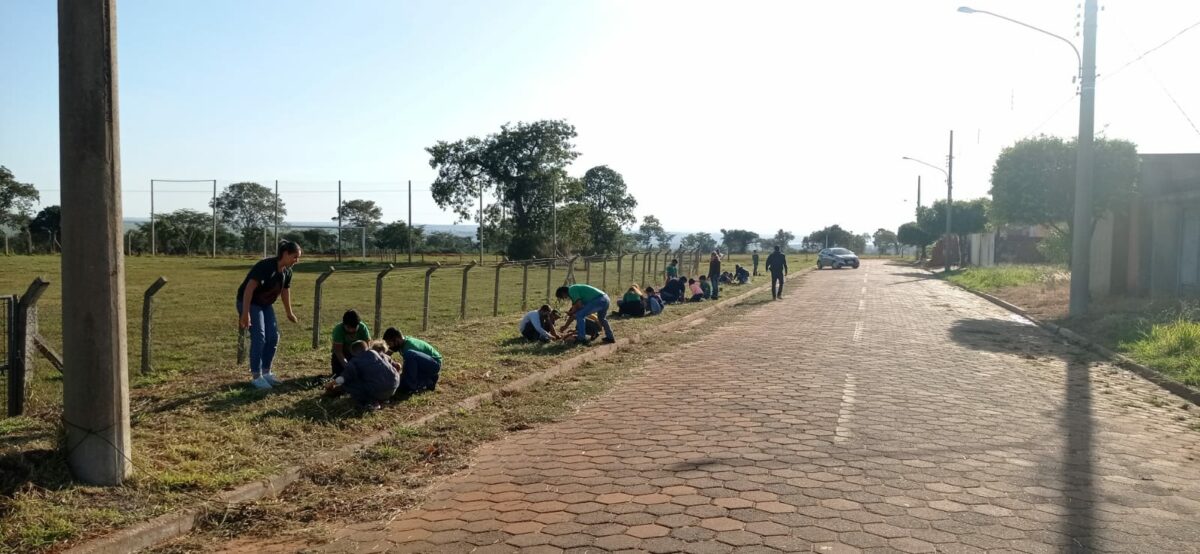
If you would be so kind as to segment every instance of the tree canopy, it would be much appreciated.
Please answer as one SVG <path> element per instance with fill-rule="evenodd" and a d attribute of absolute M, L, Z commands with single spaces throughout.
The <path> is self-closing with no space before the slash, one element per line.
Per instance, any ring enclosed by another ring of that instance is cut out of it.
<path fill-rule="evenodd" d="M 716 249 L 718 242 L 708 233 L 693 233 L 687 235 L 681 239 L 680 248 L 686 251 L 695 251 L 708 252 Z"/>
<path fill-rule="evenodd" d="M 643 248 L 648 249 L 656 246 L 660 248 L 668 247 L 675 235 L 666 232 L 659 219 L 653 215 L 647 215 L 643 219 L 638 231 L 635 235 L 638 245 Z"/>
<path fill-rule="evenodd" d="M 795 239 L 795 235 L 782 229 L 779 229 L 773 238 L 768 242 L 769 246 L 778 246 L 782 251 L 787 251 L 789 244 Z"/>
<path fill-rule="evenodd" d="M 606 166 L 597 166 L 590 169 L 584 174 L 577 195 L 572 200 L 584 207 L 584 214 L 589 225 L 590 244 L 586 251 L 594 253 L 615 251 L 622 234 L 622 227 L 636 221 L 633 211 L 637 204 L 636 199 L 627 192 L 627 187 L 621 174 Z"/>
<path fill-rule="evenodd" d="M 898 254 L 900 245 L 896 233 L 886 229 L 878 228 L 872 235 L 872 240 L 874 245 L 880 253 L 887 253 L 888 250 L 892 250 Z"/>
<path fill-rule="evenodd" d="M 573 126 L 562 120 L 543 120 L 530 123 L 502 124 L 500 131 L 484 138 L 470 137 L 452 142 L 440 141 L 425 150 L 430 154 L 430 166 L 436 170 L 438 175 L 432 186 L 432 197 L 442 209 L 451 208 L 461 219 L 471 219 L 476 213 L 480 195 L 490 191 L 511 221 L 512 236 L 508 251 L 511 258 L 533 258 L 540 249 L 544 249 L 557 188 L 566 178 L 566 166 L 579 155 L 570 141 L 577 136 Z"/>
<path fill-rule="evenodd" d="M 382 249 L 407 251 L 409 244 L 409 227 L 405 221 L 396 221 L 377 228 L 373 234 L 372 242 L 375 246 Z M 419 250 L 423 240 L 424 226 L 418 226 L 411 229 L 411 238 L 413 251 Z"/>
<path fill-rule="evenodd" d="M 31 184 L 18 182 L 12 172 L 4 166 L 0 166 L 0 225 L 11 227 L 15 229 L 24 227 L 32 212 L 33 204 L 41 199 L 37 189 Z"/>
<path fill-rule="evenodd" d="M 984 198 L 967 201 L 958 200 L 954 202 L 951 233 L 961 236 L 969 234 L 983 232 L 987 227 L 990 202 Z M 946 200 L 938 200 L 931 206 L 924 206 L 918 210 L 918 224 L 925 233 L 933 237 L 939 237 L 946 231 Z"/>
<path fill-rule="evenodd" d="M 756 232 L 740 229 L 721 229 L 722 236 L 721 243 L 725 251 L 729 253 L 746 253 L 750 245 L 759 241 L 760 237 Z"/>
<path fill-rule="evenodd" d="M 343 226 L 366 227 L 368 231 L 372 231 L 382 224 L 382 209 L 372 200 L 354 199 L 343 202 L 339 212 Z M 336 222 L 339 218 L 335 216 L 331 219 Z"/>
<path fill-rule="evenodd" d="M 994 165 L 991 178 L 992 209 L 990 215 L 996 223 L 1006 223 L 1049 226 L 1068 236 L 1073 222 L 1076 155 L 1076 142 L 1057 137 L 1040 136 L 1022 140 L 1003 150 Z M 1135 144 L 1126 140 L 1097 138 L 1094 147 L 1094 178 L 1092 186 L 1093 204 L 1092 221 L 1096 220 L 1105 212 L 1122 205 L 1133 192 L 1139 169 L 1139 160 Z"/>
<path fill-rule="evenodd" d="M 230 227 L 242 237 L 243 247 L 253 249 L 261 243 L 260 231 L 277 223 L 282 225 L 287 212 L 283 201 L 277 198 L 273 190 L 265 186 L 252 182 L 238 182 L 228 186 L 213 200 L 209 202 L 210 207 L 214 207 L 219 221 Z M 278 221 L 276 221 L 276 204 L 278 200 Z"/>
<path fill-rule="evenodd" d="M 934 242 L 935 238 L 926 232 L 915 222 L 909 222 L 900 226 L 896 235 L 896 239 L 900 244 L 914 247 L 923 248 Z"/>
<path fill-rule="evenodd" d="M 840 227 L 840 225 L 835 224 L 825 228 L 815 231 L 805 237 L 802 242 L 807 250 L 818 250 L 827 247 L 831 247 L 838 246 L 850 248 L 858 242 L 858 238 L 850 232 Z"/>

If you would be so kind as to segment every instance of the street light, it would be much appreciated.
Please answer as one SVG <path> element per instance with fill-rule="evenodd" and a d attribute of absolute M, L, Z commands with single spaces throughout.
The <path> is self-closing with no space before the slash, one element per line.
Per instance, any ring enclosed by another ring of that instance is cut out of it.
<path fill-rule="evenodd" d="M 949 253 L 949 239 L 951 235 L 952 223 L 952 191 L 953 151 L 953 132 L 951 129 L 950 134 L 950 147 L 948 161 L 949 171 L 940 167 L 918 159 L 906 156 L 901 159 L 915 162 L 935 169 L 943 173 L 946 177 L 947 189 L 946 220 L 946 228 L 944 238 L 943 256 L 944 258 L 944 270 L 947 274 L 951 268 Z"/>
<path fill-rule="evenodd" d="M 1070 291 L 1069 314 L 1072 318 L 1087 314 L 1089 297 L 1092 195 L 1095 87 L 1096 75 L 1095 69 L 1097 20 L 1098 9 L 1097 0 L 1085 0 L 1084 7 L 1083 49 L 1082 55 L 1072 42 L 1066 38 L 1022 22 L 987 11 L 963 7 L 958 8 L 959 12 L 968 14 L 979 13 L 993 16 L 1045 34 L 1067 43 L 1076 55 L 1079 63 L 1079 74 L 1081 78 L 1079 128 L 1077 144 L 1076 178 L 1072 230 L 1071 281 Z"/>

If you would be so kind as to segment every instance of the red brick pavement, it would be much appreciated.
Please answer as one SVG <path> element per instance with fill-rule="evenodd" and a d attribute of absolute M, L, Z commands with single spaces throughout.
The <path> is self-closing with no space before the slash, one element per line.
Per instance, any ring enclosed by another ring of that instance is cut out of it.
<path fill-rule="evenodd" d="M 1069 552 L 1073 551 L 1200 552 L 1200 434 L 1187 428 L 1198 420 L 1178 399 L 1058 341 L 1021 319 L 915 270 L 869 261 L 861 269 L 814 272 L 776 301 L 723 327 L 695 345 L 649 364 L 647 371 L 585 407 L 570 420 L 520 433 L 482 448 L 473 467 L 438 486 L 425 505 L 387 522 L 367 522 L 339 530 L 321 552 L 781 552 Z"/>

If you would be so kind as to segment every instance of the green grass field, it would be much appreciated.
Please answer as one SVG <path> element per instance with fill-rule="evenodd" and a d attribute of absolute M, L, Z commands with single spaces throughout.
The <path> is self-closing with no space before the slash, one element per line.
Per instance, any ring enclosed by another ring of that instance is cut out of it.
<path fill-rule="evenodd" d="M 991 267 L 971 267 L 954 271 L 946 278 L 952 282 L 971 289 L 986 292 L 993 292 L 1003 288 L 1027 285 L 1046 282 L 1067 271 L 1064 267 L 1045 265 L 1002 265 Z"/>
<path fill-rule="evenodd" d="M 368 417 L 359 417 L 347 399 L 321 399 L 320 378 L 328 373 L 328 334 L 346 308 L 357 308 L 369 323 L 372 319 L 377 264 L 344 264 L 325 282 L 319 349 L 311 349 L 314 281 L 329 262 L 302 262 L 293 281 L 294 305 L 300 324 L 281 323 L 282 338 L 275 370 L 289 383 L 267 394 L 246 388 L 247 370 L 236 364 L 235 291 L 254 259 L 131 258 L 126 261 L 134 475 L 125 487 L 98 489 L 73 486 L 58 448 L 62 377 L 46 362 L 37 363 L 24 418 L 0 419 L 0 551 L 26 552 L 44 550 L 157 515 L 302 460 L 307 454 L 340 446 L 374 431 L 391 428 L 424 414 L 550 366 L 574 350 L 567 345 L 531 345 L 517 339 L 516 323 L 521 309 L 521 267 L 501 269 L 500 317 L 491 317 L 496 271 L 494 265 L 470 270 L 467 320 L 458 321 L 463 266 L 445 266 L 432 275 L 429 332 L 420 332 L 424 268 L 398 267 L 386 278 L 383 321 L 434 343 L 447 359 L 437 394 L 421 394 Z M 61 352 L 61 294 L 58 285 L 59 258 L 50 256 L 0 257 L 0 293 L 20 293 L 39 274 L 53 283 L 40 302 L 40 332 Z M 141 292 L 161 274 L 170 282 L 156 297 L 153 374 L 140 375 Z M 706 305 L 702 303 L 670 307 L 661 317 L 615 321 L 614 329 L 619 336 L 671 321 Z M 633 279 L 627 257 L 619 280 L 615 261 L 608 264 L 607 290 L 614 295 L 642 276 L 640 259 Z M 528 303 L 532 309 L 546 300 L 546 267 L 529 270 Z M 566 267 L 551 269 L 551 287 L 564 283 Z M 605 281 L 603 264 L 592 264 L 592 283 Z M 808 266 L 808 260 L 793 255 L 793 270 Z M 584 265 L 577 263 L 576 281 L 585 281 Z M 736 295 L 749 287 L 728 287 L 726 296 Z M 749 256 L 737 256 L 727 263 L 748 263 Z"/>

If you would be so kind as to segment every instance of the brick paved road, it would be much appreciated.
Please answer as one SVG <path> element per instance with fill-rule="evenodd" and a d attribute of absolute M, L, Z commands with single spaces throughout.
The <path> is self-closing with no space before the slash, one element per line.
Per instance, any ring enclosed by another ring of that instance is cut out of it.
<path fill-rule="evenodd" d="M 1199 420 L 1173 396 L 1056 341 L 1008 312 L 910 269 L 869 261 L 862 269 L 811 273 L 780 301 L 757 310 L 685 351 L 650 365 L 650 369 L 563 422 L 517 434 L 482 449 L 473 468 L 439 485 L 426 505 L 389 522 L 364 523 L 342 531 L 319 551 L 582 552 L 637 550 L 655 552 L 901 552 L 1066 551 L 1200 552 L 1200 434 L 1187 428 Z"/>

